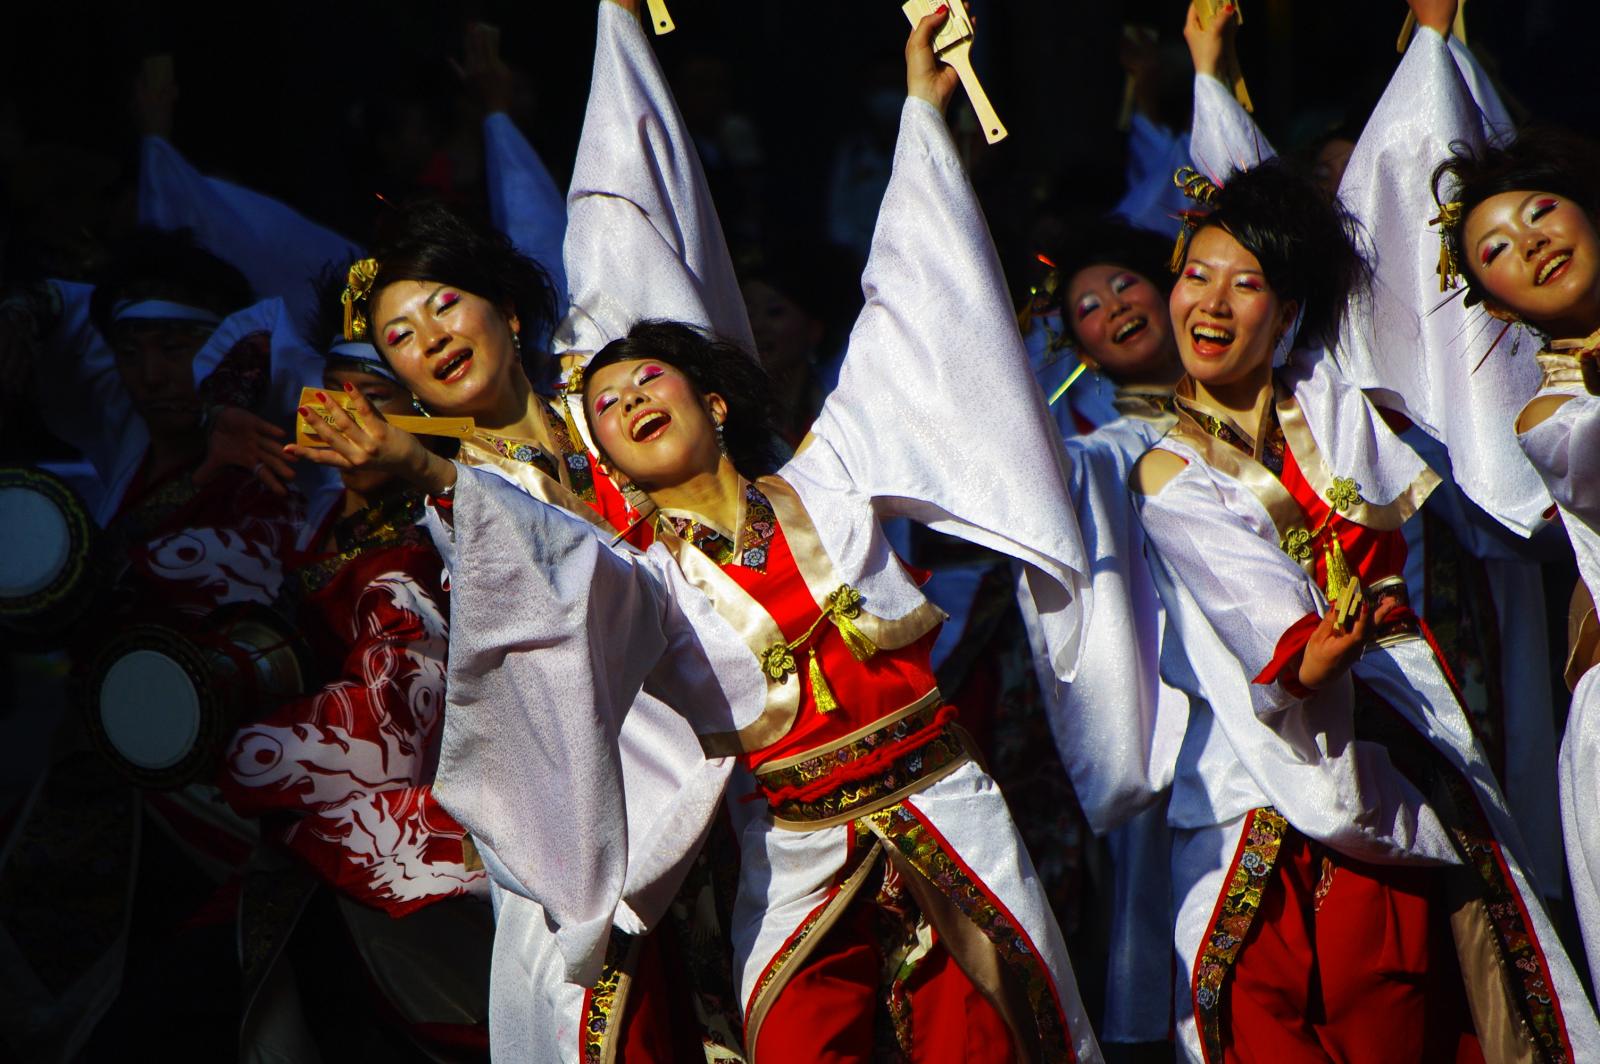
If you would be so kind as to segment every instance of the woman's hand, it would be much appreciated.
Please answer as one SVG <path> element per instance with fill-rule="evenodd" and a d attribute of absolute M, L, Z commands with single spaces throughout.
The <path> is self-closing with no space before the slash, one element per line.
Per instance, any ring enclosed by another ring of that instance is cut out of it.
<path fill-rule="evenodd" d="M 206 483 L 225 466 L 235 466 L 247 469 L 276 495 L 287 495 L 286 482 L 295 476 L 281 446 L 284 430 L 248 411 L 236 406 L 222 406 L 215 409 L 208 436 L 206 455 L 191 479 L 198 485 Z"/>
<path fill-rule="evenodd" d="M 1337 610 L 1331 603 L 1304 649 L 1298 676 L 1300 684 L 1313 691 L 1318 690 L 1335 680 L 1359 658 L 1370 631 L 1381 628 L 1400 603 L 1395 599 L 1385 597 L 1374 611 L 1362 602 L 1348 631 L 1337 627 L 1334 620 Z"/>
<path fill-rule="evenodd" d="M 1411 10 L 1420 26 L 1430 28 L 1447 38 L 1452 31 L 1459 0 L 1408 0 Z"/>
<path fill-rule="evenodd" d="M 926 100 L 943 113 L 960 78 L 954 68 L 940 61 L 934 53 L 932 43 L 936 34 L 949 17 L 948 6 L 941 6 L 937 11 L 923 18 L 913 29 L 906 45 L 907 96 Z"/>
<path fill-rule="evenodd" d="M 1207 26 L 1202 27 L 1200 16 L 1195 3 L 1190 2 L 1183 33 L 1197 74 L 1217 78 L 1223 54 L 1237 25 L 1235 7 L 1231 2 L 1223 7 Z"/>
<path fill-rule="evenodd" d="M 457 477 L 453 463 L 427 450 L 414 435 L 390 425 L 357 389 L 347 382 L 344 387 L 353 404 L 354 417 L 322 392 L 317 393 L 324 406 L 325 418 L 302 406 L 299 413 L 316 426 L 315 436 L 327 444 L 327 448 L 306 448 L 291 444 L 282 448 L 285 455 L 305 459 L 340 470 L 362 470 L 389 474 L 431 494 L 438 494 L 453 486 Z"/>
<path fill-rule="evenodd" d="M 509 112 L 512 105 L 514 92 L 514 76 L 512 70 L 504 61 L 499 50 L 499 30 L 482 22 L 468 23 L 465 37 L 464 60 L 462 64 L 451 63 L 460 78 L 476 95 L 486 114 Z"/>

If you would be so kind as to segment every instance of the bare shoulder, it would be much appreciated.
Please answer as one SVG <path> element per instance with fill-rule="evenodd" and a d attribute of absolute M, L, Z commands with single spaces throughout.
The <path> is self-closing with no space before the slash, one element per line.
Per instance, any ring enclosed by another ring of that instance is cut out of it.
<path fill-rule="evenodd" d="M 1528 403 L 1518 416 L 1514 430 L 1520 434 L 1531 430 L 1550 418 L 1574 396 L 1559 394 L 1551 394 L 1537 397 Z"/>
<path fill-rule="evenodd" d="M 1136 463 L 1130 475 L 1129 482 L 1133 491 L 1141 495 L 1150 496 L 1156 495 L 1172 480 L 1185 469 L 1188 463 L 1176 454 L 1160 448 L 1152 448 L 1144 453 Z"/>

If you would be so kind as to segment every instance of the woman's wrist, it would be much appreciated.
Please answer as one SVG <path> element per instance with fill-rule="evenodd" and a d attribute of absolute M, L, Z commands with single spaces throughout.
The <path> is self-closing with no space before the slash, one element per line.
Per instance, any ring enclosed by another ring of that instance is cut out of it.
<path fill-rule="evenodd" d="M 456 464 L 425 449 L 421 449 L 422 460 L 419 467 L 409 478 L 415 485 L 430 495 L 449 495 L 453 490 L 457 480 Z"/>

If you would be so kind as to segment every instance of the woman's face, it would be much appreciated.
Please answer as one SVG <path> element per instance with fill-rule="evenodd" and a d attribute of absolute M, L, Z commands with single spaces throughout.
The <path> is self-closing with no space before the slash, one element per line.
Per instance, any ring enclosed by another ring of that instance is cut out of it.
<path fill-rule="evenodd" d="M 323 387 L 331 394 L 342 392 L 347 382 L 357 389 L 375 409 L 384 414 L 408 414 L 413 412 L 409 394 L 397 384 L 381 376 L 346 367 L 327 367 L 323 374 Z M 340 479 L 348 490 L 363 496 L 371 496 L 392 479 L 392 474 L 358 470 L 339 470 Z"/>
<path fill-rule="evenodd" d="M 1219 226 L 1204 227 L 1189 242 L 1186 260 L 1168 302 L 1183 367 L 1195 380 L 1212 389 L 1249 382 L 1270 366 L 1278 338 L 1293 321 L 1296 305 L 1281 301 L 1269 284 L 1256 257 Z"/>
<path fill-rule="evenodd" d="M 646 492 L 683 483 L 692 476 L 716 471 L 720 457 L 715 428 L 727 416 L 726 402 L 717 394 L 702 396 L 686 375 L 664 362 L 642 359 L 609 364 L 589 377 L 586 388 L 587 415 L 597 444 L 609 465 Z"/>
<path fill-rule="evenodd" d="M 1600 241 L 1593 218 L 1573 200 L 1551 193 L 1518 190 L 1497 194 L 1474 207 L 1464 223 L 1462 246 L 1465 264 L 1489 296 L 1491 307 L 1509 312 L 1560 339 L 1586 335 L 1600 325 Z"/>
<path fill-rule="evenodd" d="M 484 298 L 459 288 L 430 281 L 399 281 L 384 287 L 371 302 L 372 339 L 401 379 L 429 412 L 444 416 L 476 416 L 494 410 L 510 392 L 514 374 L 523 373 L 514 338 L 520 322 Z"/>
<path fill-rule="evenodd" d="M 153 437 L 171 439 L 193 432 L 199 427 L 202 408 L 193 377 L 193 361 L 211 335 L 212 328 L 185 323 L 157 322 L 141 323 L 123 323 L 113 328 L 110 341 L 117 370 L 135 411 L 144 419 Z"/>
<path fill-rule="evenodd" d="M 1065 306 L 1067 319 L 1081 352 L 1118 383 L 1171 384 L 1182 374 L 1173 340 L 1173 332 L 1163 292 L 1140 274 L 1112 264 L 1097 264 L 1077 271 L 1068 282 Z"/>

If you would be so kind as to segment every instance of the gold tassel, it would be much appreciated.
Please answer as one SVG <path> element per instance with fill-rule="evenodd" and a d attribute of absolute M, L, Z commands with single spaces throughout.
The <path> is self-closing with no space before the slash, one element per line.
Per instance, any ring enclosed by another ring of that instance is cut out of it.
<path fill-rule="evenodd" d="M 1354 578 L 1338 538 L 1330 532 L 1328 541 L 1325 547 L 1326 579 L 1327 598 L 1331 603 L 1339 600 L 1347 584 Z"/>
<path fill-rule="evenodd" d="M 852 621 L 861 614 L 862 597 L 858 591 L 846 584 L 828 595 L 824 603 L 824 613 L 834 624 L 855 659 L 863 663 L 878 652 L 876 645 Z"/>
<path fill-rule="evenodd" d="M 808 671 L 814 703 L 819 714 L 826 714 L 838 709 L 839 704 L 824 676 L 818 654 L 813 650 L 809 655 Z"/>
<path fill-rule="evenodd" d="M 1429 224 L 1439 226 L 1440 250 L 1438 269 L 1441 293 L 1457 287 L 1460 274 L 1460 266 L 1450 239 L 1451 232 L 1458 229 L 1462 222 L 1462 203 L 1458 201 L 1438 203 L 1439 213 Z"/>

